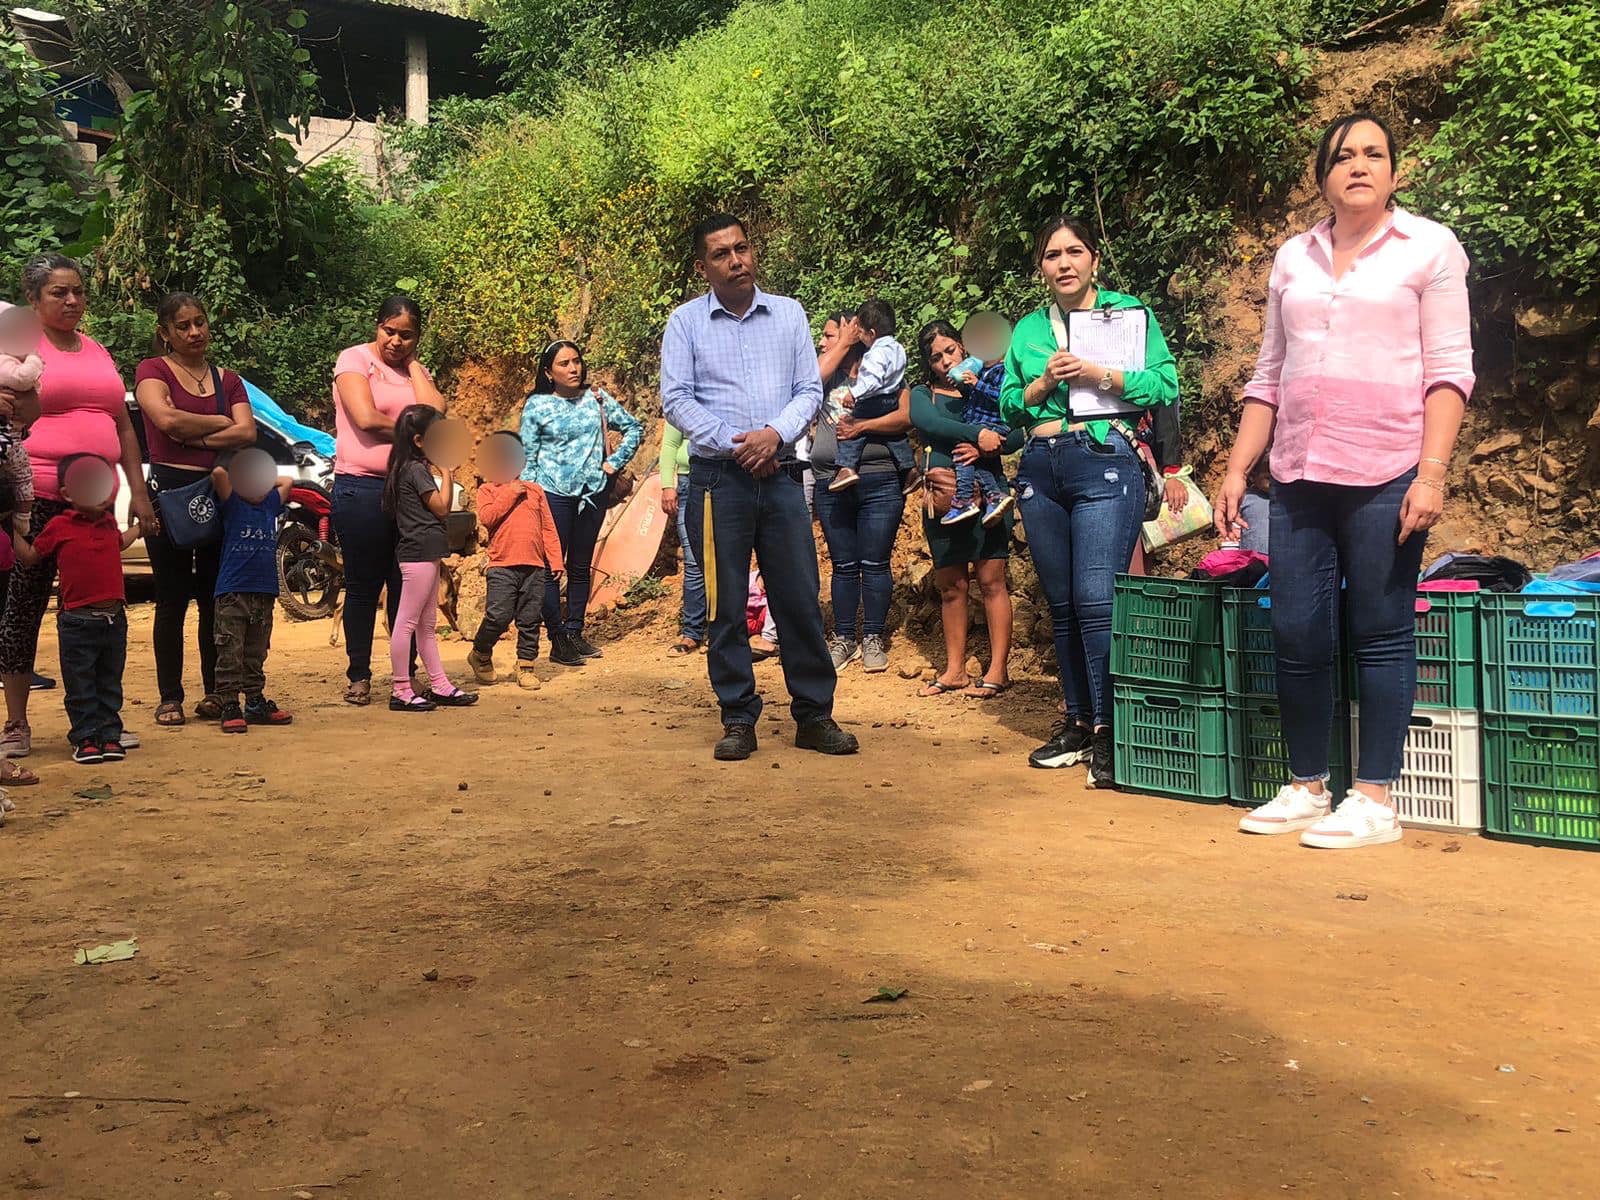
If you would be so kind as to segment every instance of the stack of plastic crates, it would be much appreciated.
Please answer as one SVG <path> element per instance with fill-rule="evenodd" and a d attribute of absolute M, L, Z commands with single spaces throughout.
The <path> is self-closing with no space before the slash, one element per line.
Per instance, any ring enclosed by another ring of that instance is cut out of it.
<path fill-rule="evenodd" d="M 1112 642 L 1114 698 L 1115 781 L 1121 788 L 1190 800 L 1219 801 L 1227 796 L 1227 744 L 1224 711 L 1221 630 L 1221 587 L 1214 582 L 1119 575 L 1115 584 Z"/>
<path fill-rule="evenodd" d="M 1476 833 L 1482 830 L 1479 694 L 1477 654 L 1480 593 L 1473 591 L 1425 590 L 1417 592 L 1415 626 L 1417 661 L 1417 684 L 1403 754 L 1401 776 L 1391 793 L 1403 824 Z M 1351 756 L 1358 759 L 1360 708 L 1358 690 L 1351 723 Z"/>
<path fill-rule="evenodd" d="M 1509 838 L 1593 848 L 1600 847 L 1600 597 L 1523 593 L 1482 597 L 1482 684 L 1487 832 Z"/>
<path fill-rule="evenodd" d="M 1267 803 L 1291 777 L 1277 694 L 1275 646 L 1271 628 L 1271 592 L 1259 589 L 1228 588 L 1223 591 L 1223 634 L 1226 720 L 1228 755 L 1228 800 L 1251 807 Z M 1336 656 L 1334 720 L 1329 744 L 1330 790 L 1340 797 L 1350 785 L 1349 750 L 1349 709 L 1343 659 Z"/>

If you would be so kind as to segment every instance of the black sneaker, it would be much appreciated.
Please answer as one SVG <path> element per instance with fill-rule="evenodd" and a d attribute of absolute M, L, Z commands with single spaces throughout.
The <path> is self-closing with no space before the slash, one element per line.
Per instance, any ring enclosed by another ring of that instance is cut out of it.
<path fill-rule="evenodd" d="M 220 707 L 220 727 L 222 732 L 229 734 L 243 734 L 248 732 L 248 722 L 244 711 L 236 700 L 229 699 L 223 702 Z"/>
<path fill-rule="evenodd" d="M 119 740 L 111 739 L 103 742 L 100 747 L 102 760 L 108 762 L 125 760 L 127 756 L 126 749 Z"/>
<path fill-rule="evenodd" d="M 565 635 L 561 635 L 551 640 L 550 655 L 550 661 L 557 664 L 568 666 L 583 666 L 586 660 L 583 654 L 571 638 Z"/>
<path fill-rule="evenodd" d="M 797 729 L 794 743 L 797 748 L 808 749 L 830 755 L 846 755 L 856 753 L 860 747 L 855 736 L 841 729 L 835 721 L 829 717 L 800 724 Z"/>
<path fill-rule="evenodd" d="M 1092 733 L 1092 744 L 1089 756 L 1089 768 L 1087 786 L 1094 788 L 1111 788 L 1115 786 L 1113 763 L 1113 734 L 1109 727 Z"/>
<path fill-rule="evenodd" d="M 1092 737 L 1090 728 L 1069 719 L 1058 724 L 1047 742 L 1030 753 L 1029 765 L 1036 768 L 1053 769 L 1072 766 L 1088 758 Z"/>
<path fill-rule="evenodd" d="M 99 743 L 92 739 L 85 739 L 77 744 L 73 756 L 73 761 L 82 764 L 97 764 L 104 761 L 103 750 Z"/>
<path fill-rule="evenodd" d="M 276 703 L 262 696 L 247 700 L 243 710 L 244 717 L 248 724 L 255 725 L 281 726 L 291 724 L 293 720 L 292 714 L 280 708 Z"/>
<path fill-rule="evenodd" d="M 53 678 L 45 676 L 37 672 L 33 672 L 31 677 L 30 686 L 31 691 L 51 690 L 57 687 L 57 681 Z"/>
<path fill-rule="evenodd" d="M 603 657 L 603 651 L 591 643 L 580 633 L 569 636 L 572 645 L 583 658 L 596 658 Z"/>
<path fill-rule="evenodd" d="M 757 739 L 753 725 L 745 723 L 726 723 L 724 727 L 724 736 L 714 745 L 714 758 L 721 761 L 741 761 L 750 757 L 757 748 Z"/>

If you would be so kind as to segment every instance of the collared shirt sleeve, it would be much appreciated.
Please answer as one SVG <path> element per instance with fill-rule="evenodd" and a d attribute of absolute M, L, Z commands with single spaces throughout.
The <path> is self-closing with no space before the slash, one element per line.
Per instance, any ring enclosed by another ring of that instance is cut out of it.
<path fill-rule="evenodd" d="M 816 354 L 805 312 L 797 303 L 794 307 L 795 316 L 790 334 L 793 356 L 793 378 L 790 401 L 770 425 L 779 435 L 785 445 L 794 445 L 810 428 L 823 404 L 823 392 Z"/>
<path fill-rule="evenodd" d="M 520 424 L 520 437 L 524 447 L 526 456 L 526 463 L 520 477 L 525 480 L 535 480 L 538 476 L 539 460 L 542 449 L 541 441 L 542 435 L 540 407 L 535 393 L 526 399 Z"/>
<path fill-rule="evenodd" d="M 669 422 L 664 422 L 661 451 L 659 461 L 659 475 L 664 489 L 671 490 L 677 485 L 677 462 L 679 449 L 684 440 L 682 433 Z"/>
<path fill-rule="evenodd" d="M 1282 292 L 1285 254 L 1289 252 L 1287 244 L 1278 251 L 1270 274 L 1261 348 L 1254 373 L 1244 392 L 1244 399 L 1257 401 L 1275 409 L 1279 406 L 1279 383 L 1286 356 L 1286 336 L 1282 320 Z"/>
<path fill-rule="evenodd" d="M 714 447 L 722 454 L 732 455 L 735 449 L 732 438 L 737 431 L 698 402 L 694 395 L 695 372 L 695 356 L 692 337 L 685 311 L 680 309 L 670 316 L 663 338 L 661 360 L 661 395 L 665 417 L 694 445 Z M 816 374 L 814 358 L 811 373 Z"/>
<path fill-rule="evenodd" d="M 896 339 L 888 336 L 878 338 L 864 353 L 856 379 L 849 387 L 850 394 L 857 399 L 887 391 L 903 379 L 906 366 L 906 354 Z"/>
<path fill-rule="evenodd" d="M 1431 276 L 1420 296 L 1420 326 L 1422 349 L 1424 394 L 1441 385 L 1453 387 L 1466 399 L 1470 399 L 1475 381 L 1472 357 L 1470 312 L 1466 279 L 1469 263 L 1467 255 L 1454 236 L 1447 234 L 1434 260 Z"/>
<path fill-rule="evenodd" d="M 633 459 L 642 441 L 643 427 L 639 420 L 626 411 L 617 401 L 602 389 L 597 389 L 606 414 L 607 421 L 610 426 L 622 431 L 623 436 L 617 450 L 605 460 L 607 464 L 620 471 Z"/>

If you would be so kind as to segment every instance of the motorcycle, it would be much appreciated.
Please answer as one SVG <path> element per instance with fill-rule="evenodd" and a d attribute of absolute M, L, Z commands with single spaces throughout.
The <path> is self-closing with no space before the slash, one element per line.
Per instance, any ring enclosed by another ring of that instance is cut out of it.
<path fill-rule="evenodd" d="M 344 579 L 343 556 L 331 518 L 332 463 L 309 444 L 301 441 L 293 446 L 297 464 L 305 469 L 293 485 L 281 519 L 277 541 L 277 565 L 280 591 L 279 602 L 290 617 L 301 621 L 331 617 L 337 610 Z"/>

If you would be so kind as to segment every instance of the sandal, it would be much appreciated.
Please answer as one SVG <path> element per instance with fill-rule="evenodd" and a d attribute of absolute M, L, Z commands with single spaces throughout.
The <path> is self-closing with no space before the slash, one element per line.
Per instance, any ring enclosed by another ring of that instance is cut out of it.
<path fill-rule="evenodd" d="M 208 695 L 195 705 L 193 712 L 198 719 L 209 721 L 220 720 L 223 712 L 223 704 L 221 699 L 214 695 Z"/>
<path fill-rule="evenodd" d="M 20 766 L 10 759 L 0 759 L 0 785 L 9 786 L 32 786 L 40 783 L 40 777 L 29 769 Z"/>
<path fill-rule="evenodd" d="M 971 686 L 965 694 L 984 701 L 992 700 L 1003 694 L 1011 688 L 1012 684 L 1009 680 L 1003 683 L 995 683 L 985 680 L 979 680 Z"/>
<path fill-rule="evenodd" d="M 694 639 L 682 636 L 676 643 L 669 648 L 668 653 L 675 656 L 686 656 L 696 654 L 700 648 L 700 642 Z"/>
<path fill-rule="evenodd" d="M 349 704 L 359 706 L 365 706 L 371 703 L 371 685 L 370 680 L 357 680 L 349 683 L 343 694 L 344 701 Z"/>
<path fill-rule="evenodd" d="M 180 727 L 186 725 L 186 717 L 180 702 L 161 702 L 155 712 L 155 723 L 161 727 Z"/>
<path fill-rule="evenodd" d="M 953 693 L 961 693 L 971 686 L 970 679 L 966 682 L 957 684 L 949 684 L 937 678 L 924 686 L 919 695 L 925 698 L 931 698 Z"/>

